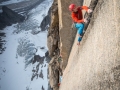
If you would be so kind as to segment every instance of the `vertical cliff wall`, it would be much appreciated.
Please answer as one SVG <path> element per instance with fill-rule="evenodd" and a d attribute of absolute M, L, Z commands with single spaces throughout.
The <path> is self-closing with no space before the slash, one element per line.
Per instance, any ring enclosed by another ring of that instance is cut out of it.
<path fill-rule="evenodd" d="M 47 44 L 49 51 L 49 56 L 51 57 L 51 61 L 49 63 L 49 67 L 48 65 L 49 69 L 49 77 L 50 85 L 53 90 L 58 90 L 58 85 L 59 79 L 58 81 L 59 77 L 59 68 L 58 70 L 59 66 L 57 59 L 59 51 L 59 50 L 58 46 L 59 48 L 58 42 L 59 44 L 59 25 L 58 10 L 58 4 L 57 0 L 54 0 L 54 1 L 51 8 L 51 22 L 50 27 L 48 33 L 47 40 Z"/>
<path fill-rule="evenodd" d="M 58 7 L 59 21 L 59 29 L 60 43 L 60 54 L 62 55 L 63 61 L 63 69 L 66 67 L 68 59 L 71 49 L 71 48 L 73 44 L 76 33 L 76 30 L 74 30 L 71 28 L 72 24 L 72 20 L 70 14 L 69 8 L 68 8 L 71 3 L 73 3 L 77 5 L 82 5 L 83 0 L 58 0 Z"/>
<path fill-rule="evenodd" d="M 83 38 L 81 42 L 80 46 L 78 46 L 76 45 L 77 41 L 77 38 L 76 38 L 70 54 L 70 56 L 68 60 L 68 64 L 63 74 L 63 77 L 62 82 L 60 88 L 60 90 L 120 90 L 120 0 L 98 0 L 98 2 L 95 8 L 90 22 Z M 94 0 L 84 0 L 84 5 L 90 6 L 91 1 L 96 1 Z M 66 23 L 65 25 L 66 29 L 68 27 L 70 27 L 65 20 L 62 20 L 62 23 Z M 61 49 L 62 48 L 63 50 L 65 47 L 63 41 Z M 63 3 L 66 3 L 68 1 L 63 1 Z M 66 12 L 64 11 L 66 10 L 62 10 L 62 13 Z M 63 27 L 62 25 L 59 27 Z M 60 17 L 63 18 L 64 16 Z"/>
<path fill-rule="evenodd" d="M 76 33 L 77 30 L 76 30 L 71 27 L 72 23 L 72 21 L 69 10 L 68 8 L 69 4 L 74 3 L 78 5 L 81 5 L 83 0 L 79 1 L 79 0 L 72 1 L 74 0 L 65 0 L 67 1 L 61 0 L 54 0 L 53 4 L 51 8 L 51 22 L 50 27 L 48 33 L 47 44 L 49 51 L 49 55 L 51 58 L 51 60 L 49 64 L 49 75 L 50 85 L 53 90 L 57 90 L 59 89 L 58 85 L 59 81 L 59 76 L 62 76 L 63 71 L 65 68 L 67 64 L 68 59 L 72 45 L 73 45 L 73 43 Z M 60 57 L 62 54 L 62 59 L 60 59 Z"/>

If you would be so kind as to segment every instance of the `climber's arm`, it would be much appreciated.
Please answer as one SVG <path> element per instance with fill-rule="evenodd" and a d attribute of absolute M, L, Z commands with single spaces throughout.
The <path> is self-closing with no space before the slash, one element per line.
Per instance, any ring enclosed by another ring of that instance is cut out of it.
<path fill-rule="evenodd" d="M 91 13 L 93 11 L 86 6 L 82 6 L 81 9 L 84 10 L 85 10 L 89 13 Z"/>

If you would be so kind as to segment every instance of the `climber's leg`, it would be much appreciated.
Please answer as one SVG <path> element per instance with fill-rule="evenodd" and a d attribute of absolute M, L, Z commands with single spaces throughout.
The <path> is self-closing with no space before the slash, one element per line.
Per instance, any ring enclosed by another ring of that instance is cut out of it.
<path fill-rule="evenodd" d="M 84 27 L 84 24 L 82 23 L 76 23 L 76 28 L 78 29 L 78 33 L 81 37 L 82 36 Z"/>
<path fill-rule="evenodd" d="M 78 32 L 78 45 L 80 45 L 80 41 L 82 40 L 82 36 L 84 27 L 84 24 L 82 23 L 76 23 L 75 26 L 78 30 L 77 34 Z"/>

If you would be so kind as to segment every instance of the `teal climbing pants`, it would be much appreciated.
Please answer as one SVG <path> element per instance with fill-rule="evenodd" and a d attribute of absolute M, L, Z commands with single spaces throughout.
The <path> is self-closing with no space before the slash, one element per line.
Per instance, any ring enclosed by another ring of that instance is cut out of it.
<path fill-rule="evenodd" d="M 83 33 L 84 25 L 83 23 L 75 23 L 75 27 L 76 27 L 78 31 L 76 32 L 80 35 L 84 34 Z M 78 38 L 79 43 L 82 39 L 81 37 L 78 37 Z"/>

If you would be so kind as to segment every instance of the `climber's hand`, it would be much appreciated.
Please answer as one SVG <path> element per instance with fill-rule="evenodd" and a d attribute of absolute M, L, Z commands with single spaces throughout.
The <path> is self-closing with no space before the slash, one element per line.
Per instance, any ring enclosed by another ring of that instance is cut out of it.
<path fill-rule="evenodd" d="M 88 9 L 87 12 L 90 13 L 93 11 L 90 9 Z"/>
<path fill-rule="evenodd" d="M 88 9 L 87 12 L 90 13 L 93 11 L 90 9 Z"/>

